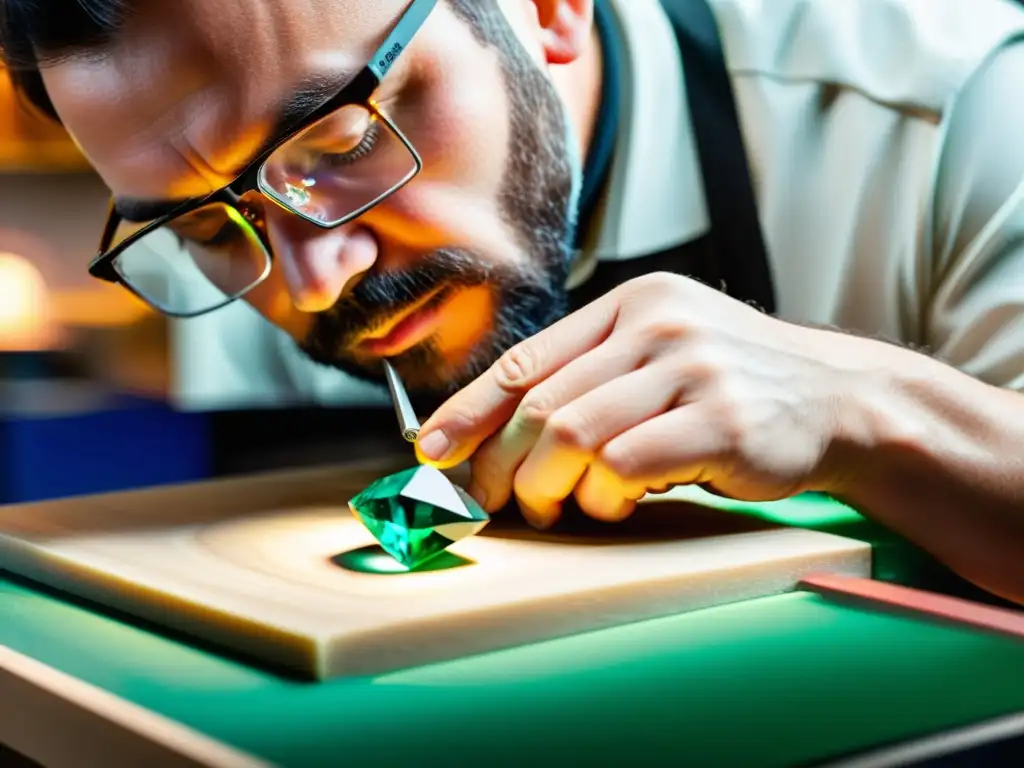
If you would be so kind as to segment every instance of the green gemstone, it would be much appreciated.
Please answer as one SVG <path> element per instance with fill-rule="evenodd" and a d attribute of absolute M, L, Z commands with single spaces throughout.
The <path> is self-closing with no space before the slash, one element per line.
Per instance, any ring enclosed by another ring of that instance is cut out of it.
<path fill-rule="evenodd" d="M 469 495 L 449 481 L 442 472 L 430 466 L 419 466 L 376 480 L 348 503 L 352 512 L 373 535 L 385 551 L 410 570 L 417 568 L 455 543 L 479 532 L 489 521 L 489 516 Z"/>
<path fill-rule="evenodd" d="M 286 182 L 285 185 L 285 192 L 287 197 L 294 205 L 301 206 L 306 205 L 310 199 L 310 195 L 307 189 L 303 186 L 296 186 Z"/>

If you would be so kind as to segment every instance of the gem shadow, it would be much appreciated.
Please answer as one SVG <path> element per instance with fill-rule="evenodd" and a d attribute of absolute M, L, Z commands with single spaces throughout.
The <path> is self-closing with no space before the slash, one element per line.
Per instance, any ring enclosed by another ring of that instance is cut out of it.
<path fill-rule="evenodd" d="M 408 569 L 396 560 L 378 545 L 369 545 L 346 551 L 333 556 L 329 559 L 333 564 L 346 570 L 358 573 L 378 575 L 397 575 L 432 572 L 457 569 L 475 565 L 476 561 L 445 550 L 414 569 Z"/>
<path fill-rule="evenodd" d="M 589 546 L 612 546 L 687 540 L 757 532 L 780 527 L 774 523 L 735 511 L 729 511 L 680 500 L 655 500 L 643 503 L 627 520 L 614 523 L 601 522 L 585 515 L 575 503 L 566 501 L 560 521 L 548 531 L 539 531 L 531 527 L 513 506 L 492 515 L 490 524 L 477 535 L 484 538 L 524 541 L 540 544 L 551 544 Z"/>

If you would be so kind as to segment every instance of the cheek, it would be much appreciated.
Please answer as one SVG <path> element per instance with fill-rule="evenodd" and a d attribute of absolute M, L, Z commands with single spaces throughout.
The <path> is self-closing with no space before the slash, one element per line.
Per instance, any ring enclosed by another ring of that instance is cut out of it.
<path fill-rule="evenodd" d="M 509 142 L 508 104 L 502 66 L 497 52 L 481 45 L 467 25 L 442 6 L 429 30 L 430 40 L 419 53 L 407 84 L 409 119 L 416 134 L 415 143 L 425 160 L 424 177 L 458 179 L 475 193 L 494 193 L 499 189 Z"/>
<path fill-rule="evenodd" d="M 393 116 L 423 159 L 423 169 L 413 183 L 400 192 L 387 207 L 410 228 L 406 233 L 411 243 L 413 231 L 420 233 L 419 247 L 466 247 L 486 257 L 507 261 L 522 258 L 515 244 L 515 234 L 505 221 L 501 198 L 509 152 L 509 109 L 504 81 L 495 55 L 478 47 L 455 62 L 428 62 L 431 75 L 414 100 L 407 101 Z"/>
<path fill-rule="evenodd" d="M 458 67 L 449 67 L 441 71 L 420 103 L 416 118 L 416 145 L 424 160 L 423 177 L 428 180 L 457 180 L 467 193 L 496 197 L 500 191 L 507 159 L 510 138 L 509 107 L 504 81 L 495 54 L 476 48 Z"/>

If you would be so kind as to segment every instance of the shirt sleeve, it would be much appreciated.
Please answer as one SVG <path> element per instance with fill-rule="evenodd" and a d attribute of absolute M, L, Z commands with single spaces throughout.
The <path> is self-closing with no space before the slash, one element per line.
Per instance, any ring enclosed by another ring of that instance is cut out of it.
<path fill-rule="evenodd" d="M 965 85 L 948 109 L 935 180 L 931 230 L 933 259 L 931 275 L 922 275 L 927 302 L 923 309 L 924 342 L 932 354 L 967 373 L 996 386 L 1024 391 L 1024 39 L 1000 47 Z"/>

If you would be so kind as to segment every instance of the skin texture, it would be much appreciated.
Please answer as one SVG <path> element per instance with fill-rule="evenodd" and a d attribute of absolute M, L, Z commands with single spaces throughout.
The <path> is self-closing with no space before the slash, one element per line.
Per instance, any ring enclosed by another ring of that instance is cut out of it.
<path fill-rule="evenodd" d="M 457 286 L 429 343 L 397 357 L 406 382 L 432 392 L 456 390 L 424 425 L 417 448 L 421 460 L 444 466 L 471 461 L 474 495 L 492 512 L 513 500 L 539 528 L 554 524 L 571 498 L 594 518 L 616 522 L 632 514 L 642 494 L 697 482 L 723 495 L 762 502 L 812 490 L 834 494 L 933 553 L 966 577 L 1011 599 L 1024 601 L 1024 485 L 1019 446 L 1024 444 L 1024 397 L 999 391 L 927 357 L 889 344 L 781 322 L 682 276 L 654 274 L 629 282 L 572 315 L 559 319 L 564 247 L 571 230 L 567 208 L 571 163 L 558 116 L 569 113 L 584 147 L 591 132 L 599 81 L 590 1 L 511 0 L 465 5 L 464 10 L 500 7 L 500 46 L 491 44 L 444 3 L 390 75 L 376 98 L 416 144 L 427 166 L 420 178 L 354 224 L 327 234 L 273 209 L 265 213 L 277 260 L 271 277 L 248 300 L 316 358 L 361 375 L 376 375 L 352 345 L 369 326 L 442 284 Z M 187 0 L 173 5 L 149 0 L 115 49 L 91 60 L 72 59 L 45 71 L 47 87 L 67 126 L 116 194 L 155 198 L 202 194 L 226 183 L 267 136 L 276 109 L 301 79 L 361 67 L 405 3 L 346 0 Z"/>
<path fill-rule="evenodd" d="M 422 461 L 450 467 L 469 459 L 473 467 L 472 493 L 488 510 L 497 510 L 514 497 L 525 517 L 542 530 L 556 524 L 570 498 L 589 516 L 612 523 L 629 517 L 644 494 L 697 483 L 723 496 L 750 501 L 771 501 L 812 490 L 831 494 L 910 539 L 967 578 L 1008 599 L 1024 603 L 1024 484 L 1019 447 L 1024 439 L 1024 398 L 1018 393 L 999 390 L 922 355 L 887 343 L 782 322 L 694 281 L 673 274 L 652 274 L 625 284 L 507 352 L 486 374 L 452 397 L 423 425 L 418 446 Z"/>
<path fill-rule="evenodd" d="M 411 389 L 446 394 L 481 374 L 506 349 L 564 314 L 573 229 L 571 193 L 580 162 L 566 142 L 567 126 L 586 124 L 576 138 L 586 140 L 598 95 L 590 3 L 466 3 L 440 4 L 373 97 L 421 154 L 425 168 L 415 181 L 352 224 L 326 233 L 253 194 L 246 201 L 258 212 L 276 258 L 271 277 L 245 297 L 260 313 L 292 335 L 311 359 L 366 378 L 380 378 L 379 357 L 370 340 L 432 296 L 436 317 L 430 337 L 410 349 L 387 352 Z M 59 63 L 44 72 L 47 88 L 66 125 L 117 197 L 161 199 L 201 196 L 230 182 L 270 136 L 280 108 L 301 81 L 360 69 L 405 8 L 406 2 L 229 2 L 213 4 L 194 0 L 171 12 L 163 3 L 143 2 L 114 48 L 97 58 Z M 549 63 L 561 69 L 556 88 Z M 563 100 L 559 88 L 575 93 L 583 93 Z"/>
<path fill-rule="evenodd" d="M 885 358 L 821 356 L 821 333 L 776 320 L 704 286 L 675 275 L 655 274 L 631 282 L 508 352 L 491 371 L 450 400 L 424 427 L 420 445 L 424 455 L 439 463 L 457 463 L 472 454 L 475 466 L 473 495 L 495 510 L 515 496 L 527 517 L 538 527 L 547 528 L 558 520 L 564 499 L 573 494 L 590 515 L 611 522 L 629 517 L 642 495 L 676 485 L 702 483 L 731 498 L 772 501 L 810 490 L 838 490 L 859 473 L 856 454 L 841 456 L 844 378 L 884 381 Z"/>

